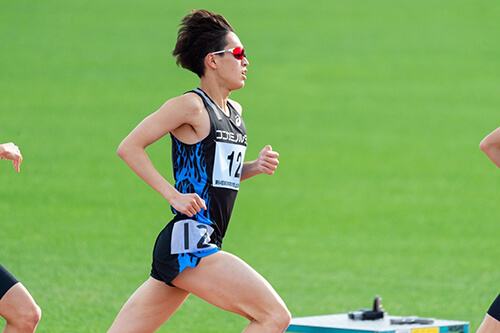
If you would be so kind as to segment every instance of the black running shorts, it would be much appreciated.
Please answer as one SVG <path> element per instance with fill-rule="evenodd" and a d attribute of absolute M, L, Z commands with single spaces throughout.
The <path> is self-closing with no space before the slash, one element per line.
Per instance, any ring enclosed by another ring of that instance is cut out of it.
<path fill-rule="evenodd" d="M 19 282 L 5 267 L 0 264 L 0 300 L 6 294 L 9 289 L 17 283 Z"/>
<path fill-rule="evenodd" d="M 173 220 L 162 230 L 157 239 L 154 247 L 151 277 L 164 282 L 168 285 L 172 286 L 171 281 L 187 267 L 196 267 L 202 258 L 217 252 L 220 250 L 220 244 L 210 238 L 214 230 L 209 224 L 189 219 L 177 217 Z"/>
<path fill-rule="evenodd" d="M 497 320 L 500 321 L 500 293 L 492 304 L 489 310 L 488 309 L 488 314 Z"/>

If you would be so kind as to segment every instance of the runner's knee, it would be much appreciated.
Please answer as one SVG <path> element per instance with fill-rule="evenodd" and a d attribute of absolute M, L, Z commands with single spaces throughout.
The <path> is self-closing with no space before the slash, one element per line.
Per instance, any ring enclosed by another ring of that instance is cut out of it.
<path fill-rule="evenodd" d="M 273 316 L 274 320 L 275 320 L 276 326 L 280 331 L 278 332 L 283 332 L 287 329 L 290 324 L 291 318 L 291 314 L 287 308 L 283 306 L 283 308 L 276 312 Z"/>
<path fill-rule="evenodd" d="M 13 318 L 9 324 L 19 329 L 20 332 L 34 332 L 41 318 L 41 310 L 39 306 L 35 304 L 35 305 L 25 309 L 20 310 L 18 314 Z"/>
<path fill-rule="evenodd" d="M 268 328 L 273 329 L 273 332 L 283 332 L 287 329 L 290 324 L 291 319 L 291 315 L 288 309 L 284 306 L 280 306 L 268 312 L 265 317 L 261 318 L 260 320 L 256 319 L 254 321 L 260 322 L 264 327 Z"/>

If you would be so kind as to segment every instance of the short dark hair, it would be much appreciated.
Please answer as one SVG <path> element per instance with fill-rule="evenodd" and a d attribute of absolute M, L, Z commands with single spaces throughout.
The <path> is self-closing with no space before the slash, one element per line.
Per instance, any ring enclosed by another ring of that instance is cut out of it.
<path fill-rule="evenodd" d="M 195 73 L 201 78 L 205 72 L 204 58 L 208 53 L 221 50 L 227 45 L 226 35 L 230 32 L 234 32 L 232 27 L 222 15 L 213 13 L 207 10 L 194 10 L 182 19 L 178 33 L 177 42 L 172 54 L 177 58 L 176 63 L 189 70 Z"/>

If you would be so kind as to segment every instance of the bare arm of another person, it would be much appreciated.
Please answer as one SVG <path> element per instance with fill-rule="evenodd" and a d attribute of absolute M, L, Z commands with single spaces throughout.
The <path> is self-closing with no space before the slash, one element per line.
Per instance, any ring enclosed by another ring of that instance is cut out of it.
<path fill-rule="evenodd" d="M 500 168 L 500 126 L 483 139 L 480 144 L 480 149 Z"/>

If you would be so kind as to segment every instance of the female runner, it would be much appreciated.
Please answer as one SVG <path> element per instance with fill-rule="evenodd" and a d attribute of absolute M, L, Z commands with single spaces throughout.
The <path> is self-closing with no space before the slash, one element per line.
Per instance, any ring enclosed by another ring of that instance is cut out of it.
<path fill-rule="evenodd" d="M 245 125 L 241 117 L 242 106 L 228 98 L 232 91 L 242 88 L 245 83 L 248 63 L 242 44 L 231 26 L 223 16 L 204 10 L 196 10 L 183 18 L 173 54 L 181 66 L 197 74 L 200 79 L 199 88 L 169 100 L 157 111 L 146 118 L 123 140 L 118 149 L 118 155 L 131 167 L 133 171 L 169 202 L 175 217 L 158 236 L 154 249 L 151 275 L 124 305 L 108 332 L 153 332 L 169 319 L 191 293 L 222 309 L 236 313 L 247 318 L 250 322 L 243 332 L 284 332 L 289 324 L 291 316 L 284 302 L 267 281 L 247 264 L 235 256 L 221 250 L 221 244 L 228 225 L 240 181 L 262 173 L 272 175 L 277 167 L 279 155 L 269 146 L 264 147 L 255 161 L 243 162 L 247 144 Z M 145 152 L 145 148 L 169 133 L 172 141 L 172 160 L 175 182 L 174 187 L 157 171 Z"/>

